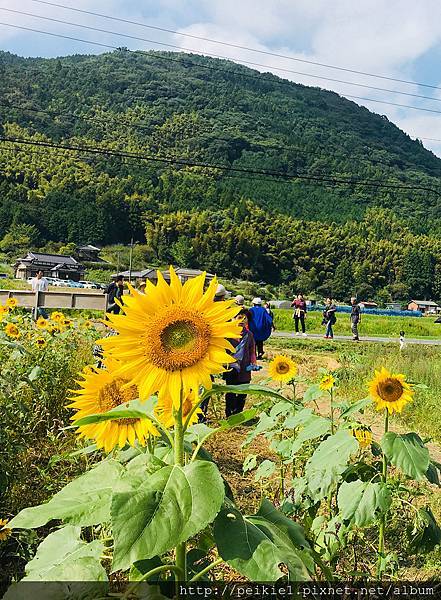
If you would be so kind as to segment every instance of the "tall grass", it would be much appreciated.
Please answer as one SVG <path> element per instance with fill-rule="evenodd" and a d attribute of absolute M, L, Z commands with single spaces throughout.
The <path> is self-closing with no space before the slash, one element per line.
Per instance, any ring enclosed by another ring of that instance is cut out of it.
<path fill-rule="evenodd" d="M 360 336 L 389 337 L 398 338 L 400 331 L 404 331 L 407 337 L 412 338 L 434 338 L 441 337 L 441 324 L 434 323 L 435 317 L 402 317 L 367 315 L 362 315 L 362 320 L 359 326 Z M 292 316 L 292 310 L 286 309 L 278 309 L 274 311 L 275 315 L 275 324 L 278 331 L 294 331 L 294 322 Z M 307 314 L 306 322 L 307 332 L 312 333 L 320 333 L 324 334 L 325 327 L 321 324 L 322 320 L 322 314 L 317 311 L 312 311 Z M 337 313 L 337 322 L 334 328 L 335 335 L 351 335 L 351 326 L 349 314 Z"/>

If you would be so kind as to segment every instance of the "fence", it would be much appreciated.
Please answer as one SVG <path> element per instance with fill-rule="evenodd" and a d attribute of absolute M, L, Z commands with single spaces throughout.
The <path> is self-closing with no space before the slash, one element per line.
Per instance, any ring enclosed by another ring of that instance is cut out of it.
<path fill-rule="evenodd" d="M 69 292 L 59 291 L 33 292 L 29 290 L 0 290 L 0 304 L 4 304 L 7 299 L 11 297 L 16 299 L 20 307 L 35 309 L 41 308 L 48 309 L 87 309 L 105 312 L 108 305 L 107 298 L 107 294 L 102 294 L 90 292 Z"/>

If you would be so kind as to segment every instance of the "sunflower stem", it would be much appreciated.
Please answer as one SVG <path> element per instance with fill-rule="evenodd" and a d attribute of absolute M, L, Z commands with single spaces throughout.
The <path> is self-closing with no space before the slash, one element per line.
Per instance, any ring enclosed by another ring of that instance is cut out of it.
<path fill-rule="evenodd" d="M 183 412 L 183 388 L 181 383 L 179 408 L 174 411 L 174 419 L 175 423 L 174 428 L 174 463 L 178 466 L 184 466 L 184 435 Z M 186 556 L 186 543 L 182 542 L 175 547 L 175 563 L 182 573 L 184 583 L 187 579 Z M 177 589 L 177 597 L 179 597 L 179 589 Z"/>
<path fill-rule="evenodd" d="M 378 554 L 377 573 L 377 579 L 380 581 L 384 571 L 383 558 L 384 552 L 385 532 L 387 521 L 387 512 L 385 512 L 381 518 L 379 529 Z M 382 465 L 382 480 L 383 484 L 387 484 L 388 468 L 388 462 L 386 456 L 383 450 Z M 387 407 L 385 411 L 385 416 L 384 433 L 387 433 L 389 428 L 389 413 Z"/>
<path fill-rule="evenodd" d="M 331 388 L 330 393 L 330 406 L 331 426 L 331 432 L 332 436 L 335 432 L 334 419 L 334 412 L 333 393 L 333 388 Z"/>

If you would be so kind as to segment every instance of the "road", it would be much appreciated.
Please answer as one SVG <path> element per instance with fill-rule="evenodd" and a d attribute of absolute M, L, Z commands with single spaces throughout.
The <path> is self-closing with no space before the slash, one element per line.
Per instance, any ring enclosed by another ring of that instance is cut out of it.
<path fill-rule="evenodd" d="M 323 335 L 319 334 L 310 334 L 305 338 L 301 336 L 296 336 L 295 333 L 286 331 L 276 331 L 271 335 L 274 337 L 284 338 L 306 339 L 310 338 L 315 339 L 324 339 Z M 406 344 L 428 345 L 433 346 L 441 346 L 441 339 L 424 339 L 406 338 Z M 399 344 L 398 338 L 382 337 L 368 337 L 362 336 L 360 339 L 361 342 L 371 342 L 394 343 Z M 352 341 L 352 336 L 342 336 L 336 335 L 334 337 L 334 341 Z"/>

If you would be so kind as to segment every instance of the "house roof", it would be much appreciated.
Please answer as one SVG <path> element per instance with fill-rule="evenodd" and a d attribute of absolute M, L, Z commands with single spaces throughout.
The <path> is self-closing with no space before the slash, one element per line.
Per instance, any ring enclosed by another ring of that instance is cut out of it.
<path fill-rule="evenodd" d="M 100 248 L 90 244 L 86 244 L 78 247 L 78 250 L 83 250 L 96 251 L 100 251 Z"/>
<path fill-rule="evenodd" d="M 34 252 L 28 252 L 27 256 L 18 262 L 33 263 L 40 263 L 49 264 L 55 266 L 61 264 L 65 265 L 69 265 L 81 267 L 81 266 L 72 256 L 66 255 L 54 254 L 50 254 Z"/>
<path fill-rule="evenodd" d="M 117 277 L 117 275 L 121 275 L 128 278 L 130 276 L 133 278 L 149 278 L 151 275 L 156 273 L 156 269 L 152 268 L 148 268 L 140 271 L 136 271 L 132 270 L 131 272 L 127 270 L 126 271 L 122 271 L 118 273 L 112 274 L 111 277 Z"/>
<path fill-rule="evenodd" d="M 186 276 L 195 277 L 203 273 L 203 271 L 196 269 L 180 268 L 176 268 L 175 271 L 177 275 L 181 275 Z M 216 275 L 206 272 L 206 277 L 211 278 L 212 278 Z"/>
<path fill-rule="evenodd" d="M 436 302 L 432 301 L 427 301 L 411 300 L 411 303 L 414 303 L 420 306 L 434 307 L 438 307 L 439 306 Z"/>

